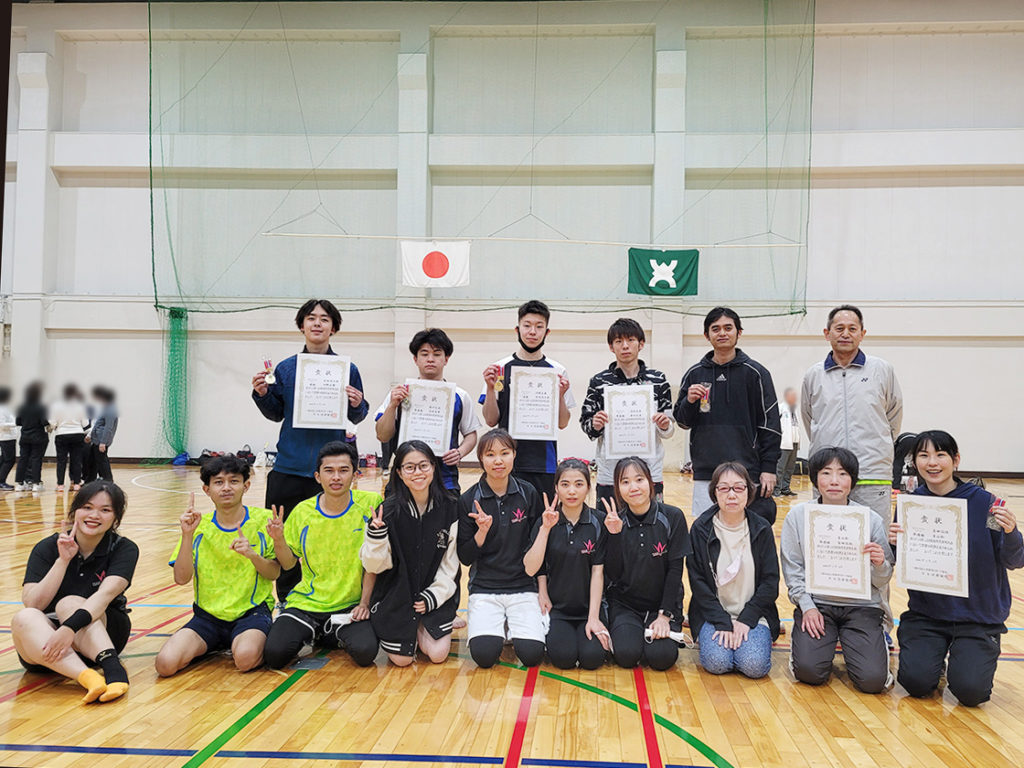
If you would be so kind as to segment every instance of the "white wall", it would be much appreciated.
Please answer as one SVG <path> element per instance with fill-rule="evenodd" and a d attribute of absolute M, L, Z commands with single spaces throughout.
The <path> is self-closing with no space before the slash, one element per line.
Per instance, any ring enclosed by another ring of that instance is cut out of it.
<path fill-rule="evenodd" d="M 1024 207 L 1024 103 L 1019 97 L 1019 74 L 1024 66 L 1024 6 L 1001 0 L 951 3 L 818 0 L 815 57 L 807 315 L 749 320 L 742 347 L 771 368 L 780 391 L 827 352 L 819 331 L 828 308 L 841 300 L 859 303 L 867 313 L 867 350 L 894 361 L 905 392 L 905 430 L 946 427 L 960 439 L 967 468 L 1024 472 L 1024 410 L 1017 407 L 1024 366 L 1024 270 L 1017 222 Z M 342 47 L 336 66 L 356 88 L 340 89 L 326 107 L 357 134 L 331 160 L 338 182 L 326 195 L 332 210 L 350 212 L 367 232 L 423 234 L 460 228 L 470 202 L 491 196 L 534 131 L 558 133 L 545 149 L 551 168 L 533 187 L 556 228 L 648 240 L 658 213 L 653 82 L 661 55 L 684 49 L 686 35 L 674 4 L 645 29 L 661 3 L 545 3 L 542 18 L 551 25 L 593 22 L 620 32 L 534 38 L 509 27 L 533 29 L 536 7 L 526 4 L 373 3 L 331 8 L 333 26 L 377 35 Z M 148 456 L 159 450 L 159 409 L 164 351 L 160 317 L 152 307 L 147 154 L 146 9 L 143 4 L 18 4 L 14 9 L 1 291 L 8 305 L 14 379 L 111 381 L 119 388 L 124 416 L 114 455 Z M 288 310 L 191 316 L 191 449 L 231 449 L 274 441 L 276 426 L 263 420 L 248 399 L 248 380 L 264 352 L 279 360 L 301 343 Z M 383 311 L 347 314 L 338 343 L 361 367 L 372 406 L 411 368 L 405 349 L 411 329 L 432 323 L 447 328 L 457 345 L 448 376 L 475 394 L 484 365 L 514 348 L 513 313 Z M 580 400 L 587 378 L 610 360 L 603 338 L 608 315 L 559 313 L 546 351 L 568 367 Z M 698 319 L 645 311 L 637 314 L 651 336 L 646 358 L 674 379 L 705 349 Z M 388 246 L 350 253 L 317 292 L 338 296 L 375 296 L 394 282 Z M 566 100 L 599 86 L 594 98 L 561 127 L 557 104 L 541 104 L 532 123 L 534 42 L 539 71 Z M 489 232 L 510 221 L 528 199 L 529 183 L 514 178 L 476 226 Z M 28 100 L 17 74 L 20 52 L 46 52 L 51 57 L 43 79 L 52 101 Z M 429 124 L 411 131 L 401 124 L 402 94 L 430 94 Z M 422 77 L 413 66 L 390 87 L 401 56 L 414 53 L 451 19 L 447 34 L 434 38 Z M 272 293 L 276 264 L 259 262 L 254 274 L 237 294 Z M 697 135 L 723 116 L 686 115 L 692 149 L 717 138 Z M 574 422 L 564 434 L 561 453 L 588 456 L 592 448 Z M 497 109 L 466 110 L 471 102 L 520 105 L 515 121 L 496 122 Z M 347 278 L 368 255 L 385 264 L 354 288 Z M 719 4 L 709 3 L 722 25 L 745 22 Z M 238 157 L 258 156 L 258 137 L 246 137 Z M 303 167 L 289 156 L 262 159 L 285 170 Z M 623 64 L 602 84 L 593 77 L 621 58 Z M 369 420 L 358 432 L 364 450 L 373 443 Z M 544 227 L 528 220 L 519 235 L 537 235 Z M 326 152 L 336 138 L 325 134 L 313 151 Z M 264 132 L 274 131 L 274 104 L 269 104 Z M 188 130 L 229 130 L 239 126 L 188 126 Z M 326 112 L 309 116 L 317 126 L 332 121 Z M 307 147 L 300 137 L 292 153 L 300 160 Z M 758 191 L 736 189 L 735 204 Z M 487 255 L 501 256 L 500 244 L 487 243 Z M 386 94 L 358 121 L 381 89 Z M 472 76 L 457 79 L 469 59 Z"/>

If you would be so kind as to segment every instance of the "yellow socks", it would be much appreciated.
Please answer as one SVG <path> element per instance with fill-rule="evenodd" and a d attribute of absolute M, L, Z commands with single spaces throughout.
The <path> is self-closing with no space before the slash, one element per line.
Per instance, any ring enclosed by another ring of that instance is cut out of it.
<path fill-rule="evenodd" d="M 94 669 L 90 668 L 86 668 L 77 676 L 77 681 L 87 692 L 83 698 L 83 702 L 89 703 L 102 698 L 109 690 L 102 675 Z M 121 695 L 122 691 L 116 695 Z"/>
<path fill-rule="evenodd" d="M 118 698 L 125 694 L 128 690 L 129 686 L 128 682 L 114 682 L 106 684 L 105 690 L 99 698 L 99 702 L 108 702 Z"/>

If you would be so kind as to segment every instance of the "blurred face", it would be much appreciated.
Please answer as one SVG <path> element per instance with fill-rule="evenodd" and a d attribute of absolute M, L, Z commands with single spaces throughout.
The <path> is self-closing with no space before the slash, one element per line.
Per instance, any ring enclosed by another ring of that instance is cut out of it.
<path fill-rule="evenodd" d="M 721 510 L 734 513 L 745 511 L 748 502 L 749 490 L 744 479 L 735 472 L 727 471 L 718 479 L 715 489 L 717 504 Z"/>
<path fill-rule="evenodd" d="M 623 472 L 618 482 L 618 490 L 619 494 L 628 506 L 635 511 L 645 510 L 649 507 L 651 498 L 651 486 L 645 474 L 634 466 L 628 466 Z"/>
<path fill-rule="evenodd" d="M 420 347 L 414 359 L 416 365 L 419 371 L 421 378 L 429 380 L 438 379 L 442 377 L 444 368 L 448 359 L 443 350 L 428 344 L 425 344 Z"/>
<path fill-rule="evenodd" d="M 515 454 L 513 448 L 498 441 L 493 441 L 483 452 L 481 456 L 481 462 L 484 472 L 489 478 L 504 479 L 508 477 L 512 470 Z"/>
<path fill-rule="evenodd" d="M 302 331 L 307 343 L 319 345 L 327 343 L 334 331 L 332 320 L 326 311 L 318 303 L 313 309 L 303 320 L 303 326 Z"/>
<path fill-rule="evenodd" d="M 644 343 L 635 337 L 620 337 L 613 340 L 610 346 L 610 349 L 620 365 L 632 364 L 638 359 L 640 352 L 644 347 Z"/>
<path fill-rule="evenodd" d="M 915 465 L 918 472 L 925 481 L 929 487 L 947 484 L 953 480 L 953 475 L 958 466 L 960 458 L 959 454 L 950 456 L 949 452 L 938 450 L 933 444 L 929 443 L 915 455 Z"/>
<path fill-rule="evenodd" d="M 246 480 L 239 474 L 234 474 L 222 472 L 211 477 L 208 484 L 203 486 L 204 491 L 217 507 L 233 507 L 241 504 L 243 495 L 250 488 L 250 482 Z"/>
<path fill-rule="evenodd" d="M 412 451 L 403 458 L 399 468 L 402 480 L 409 489 L 415 492 L 424 491 L 429 488 L 434 476 L 434 464 L 432 458 L 417 451 Z"/>
<path fill-rule="evenodd" d="M 732 349 L 737 345 L 739 337 L 741 333 L 736 326 L 735 322 L 727 316 L 723 315 L 711 323 L 705 335 L 715 350 L 727 351 Z"/>
<path fill-rule="evenodd" d="M 556 492 L 558 499 L 564 507 L 575 509 L 582 506 L 589 491 L 588 479 L 579 470 L 568 470 L 561 475 L 556 486 Z"/>
<path fill-rule="evenodd" d="M 519 336 L 526 345 L 532 348 L 540 345 L 548 333 L 547 322 L 541 315 L 533 314 L 526 314 L 519 320 L 518 327 Z"/>
<path fill-rule="evenodd" d="M 327 495 L 334 496 L 340 496 L 348 493 L 354 478 L 354 469 L 349 455 L 327 456 L 322 460 L 319 470 L 315 473 L 315 477 Z"/>
<path fill-rule="evenodd" d="M 101 491 L 88 500 L 82 507 L 75 511 L 74 520 L 77 525 L 79 533 L 92 537 L 100 537 L 113 527 L 116 521 L 116 516 L 110 496 L 107 492 Z"/>
<path fill-rule="evenodd" d="M 856 314 L 847 310 L 837 312 L 829 326 L 824 332 L 825 337 L 829 342 L 834 353 L 842 355 L 855 355 L 865 335 L 865 332 Z"/>
<path fill-rule="evenodd" d="M 822 498 L 823 502 L 827 504 L 846 505 L 852 488 L 852 477 L 842 466 L 838 460 L 833 460 L 818 472 L 816 486 Z"/>
<path fill-rule="evenodd" d="M 788 390 L 784 395 L 784 399 L 786 403 L 791 409 L 796 407 L 798 398 L 795 390 Z"/>

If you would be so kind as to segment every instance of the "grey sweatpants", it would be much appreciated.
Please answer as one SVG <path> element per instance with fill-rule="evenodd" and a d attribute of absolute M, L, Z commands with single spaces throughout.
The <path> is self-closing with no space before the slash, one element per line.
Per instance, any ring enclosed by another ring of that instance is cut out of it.
<path fill-rule="evenodd" d="M 795 609 L 791 651 L 792 667 L 796 680 L 813 685 L 825 684 L 830 678 L 837 640 L 841 643 L 849 677 L 857 688 L 866 693 L 878 693 L 884 690 L 889 677 L 889 653 L 883 629 L 884 612 L 879 608 L 870 607 L 819 605 L 825 624 L 824 636 L 816 640 L 802 630 L 802 613 L 799 608 Z"/>

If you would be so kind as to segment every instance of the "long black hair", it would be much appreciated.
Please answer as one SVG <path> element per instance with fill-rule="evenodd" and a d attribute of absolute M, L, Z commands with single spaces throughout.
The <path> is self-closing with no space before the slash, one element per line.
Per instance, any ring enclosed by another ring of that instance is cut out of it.
<path fill-rule="evenodd" d="M 392 472 L 386 491 L 386 497 L 389 501 L 393 498 L 401 508 L 413 503 L 412 495 L 402 476 L 401 466 L 407 456 L 414 452 L 420 453 L 430 461 L 434 468 L 434 473 L 428 490 L 430 506 L 436 506 L 450 502 L 451 498 L 443 484 L 441 463 L 427 444 L 419 440 L 410 440 L 399 445 L 395 452 L 392 467 Z"/>

